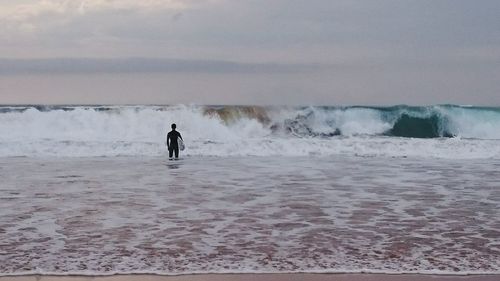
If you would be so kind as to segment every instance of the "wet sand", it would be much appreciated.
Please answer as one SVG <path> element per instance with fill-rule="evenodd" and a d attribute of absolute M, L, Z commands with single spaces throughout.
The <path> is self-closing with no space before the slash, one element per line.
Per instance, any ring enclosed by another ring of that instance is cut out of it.
<path fill-rule="evenodd" d="M 275 274 L 202 274 L 174 276 L 142 275 L 121 275 L 98 277 L 100 276 L 44 276 L 38 275 L 24 276 L 0 277 L 0 281 L 47 281 L 51 280 L 58 281 L 153 281 L 245 281 L 297 281 L 301 280 L 314 281 L 450 281 L 454 280 L 467 281 L 493 281 L 500 280 L 500 275 L 480 275 L 458 276 L 434 275 L 392 274 L 303 274 L 299 273 L 293 274 L 284 274 L 279 273 Z"/>
<path fill-rule="evenodd" d="M 449 160 L 324 157 L 228 157 L 221 159 L 195 157 L 172 162 L 161 158 L 134 157 L 92 158 L 0 158 L 0 274 L 20 274 L 55 273 L 108 275 L 113 273 L 144 272 L 154 274 L 189 274 L 201 272 L 289 272 L 310 271 L 407 273 L 456 274 L 500 274 L 500 192 L 498 181 L 499 160 L 453 161 Z"/>

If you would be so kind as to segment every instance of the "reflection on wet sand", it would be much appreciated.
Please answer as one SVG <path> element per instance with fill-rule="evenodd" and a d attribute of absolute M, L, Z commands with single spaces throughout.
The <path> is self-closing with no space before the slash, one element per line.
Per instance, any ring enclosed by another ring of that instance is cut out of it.
<path fill-rule="evenodd" d="M 171 161 L 160 158 L 123 158 L 38 159 L 6 158 L 0 160 L 2 184 L 0 188 L 0 273 L 59 272 L 152 272 L 157 273 L 314 271 L 483 273 L 500 271 L 500 191 L 495 173 L 498 164 L 497 160 L 466 161 L 366 158 L 261 157 L 195 158 Z"/>

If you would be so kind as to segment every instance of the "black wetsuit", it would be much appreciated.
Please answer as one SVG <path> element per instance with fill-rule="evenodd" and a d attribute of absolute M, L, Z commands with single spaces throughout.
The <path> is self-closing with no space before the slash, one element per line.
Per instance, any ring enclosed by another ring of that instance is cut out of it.
<path fill-rule="evenodd" d="M 182 139 L 180 133 L 175 130 L 171 130 L 167 135 L 167 142 L 169 153 L 169 158 L 172 158 L 174 151 L 175 153 L 175 157 L 178 158 L 179 153 L 178 138 Z"/>

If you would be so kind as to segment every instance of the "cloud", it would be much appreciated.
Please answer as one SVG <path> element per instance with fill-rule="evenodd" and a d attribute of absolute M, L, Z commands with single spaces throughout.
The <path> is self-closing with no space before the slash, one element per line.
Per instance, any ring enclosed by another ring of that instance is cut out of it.
<path fill-rule="evenodd" d="M 139 1 L 133 0 L 43 0 L 30 3 L 18 4 L 4 4 L 0 10 L 0 19 L 8 21 L 26 21 L 46 14 L 61 15 L 83 15 L 88 13 L 106 10 L 181 10 L 186 9 L 200 2 L 200 1 L 164 0 L 143 0 Z"/>
<path fill-rule="evenodd" d="M 98 13 L 127 12 L 136 13 L 147 12 L 171 12 L 174 16 L 187 9 L 192 9 L 206 3 L 218 2 L 215 0 L 142 0 L 138 1 L 134 0 L 43 0 L 39 1 L 27 1 L 20 3 L 8 3 L 0 4 L 0 22 L 3 27 L 3 33 L 12 32 L 16 32 L 33 33 L 42 31 L 49 27 L 67 24 L 76 18 L 83 17 Z"/>
<path fill-rule="evenodd" d="M 8 20 L 8 24 L 1 24 L 0 35 L 0 53 L 4 57 L 146 57 L 180 58 L 202 60 L 225 60 L 255 62 L 337 62 L 394 59 L 444 59 L 456 49 L 478 50 L 483 49 L 497 50 L 500 43 L 498 32 L 499 21 L 497 15 L 500 5 L 497 0 L 485 0 L 478 3 L 462 0 L 410 0 L 406 1 L 388 0 L 372 1 L 350 0 L 313 0 L 309 1 L 293 0 L 237 0 L 147 0 L 143 1 L 127 0 L 34 0 L 4 1 L 0 0 L 0 19 Z M 493 51 L 484 56 L 496 57 L 497 53 Z"/>

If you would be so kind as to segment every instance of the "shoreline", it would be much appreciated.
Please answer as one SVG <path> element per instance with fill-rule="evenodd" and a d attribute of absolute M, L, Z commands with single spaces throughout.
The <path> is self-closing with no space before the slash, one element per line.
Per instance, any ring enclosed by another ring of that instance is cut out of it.
<path fill-rule="evenodd" d="M 232 280 L 241 281 L 297 281 L 301 280 L 316 281 L 346 281 L 350 280 L 357 281 L 450 281 L 454 280 L 469 281 L 489 281 L 500 280 L 500 274 L 482 275 L 484 274 L 472 275 L 447 275 L 425 274 L 397 274 L 375 273 L 215 273 L 213 274 L 197 274 L 175 275 L 135 274 L 120 274 L 104 276 L 76 275 L 42 275 L 38 274 L 30 275 L 6 276 L 0 276 L 0 281 L 48 281 L 52 280 L 57 281 L 137 281 L 141 280 L 154 281 L 228 281 Z"/>

